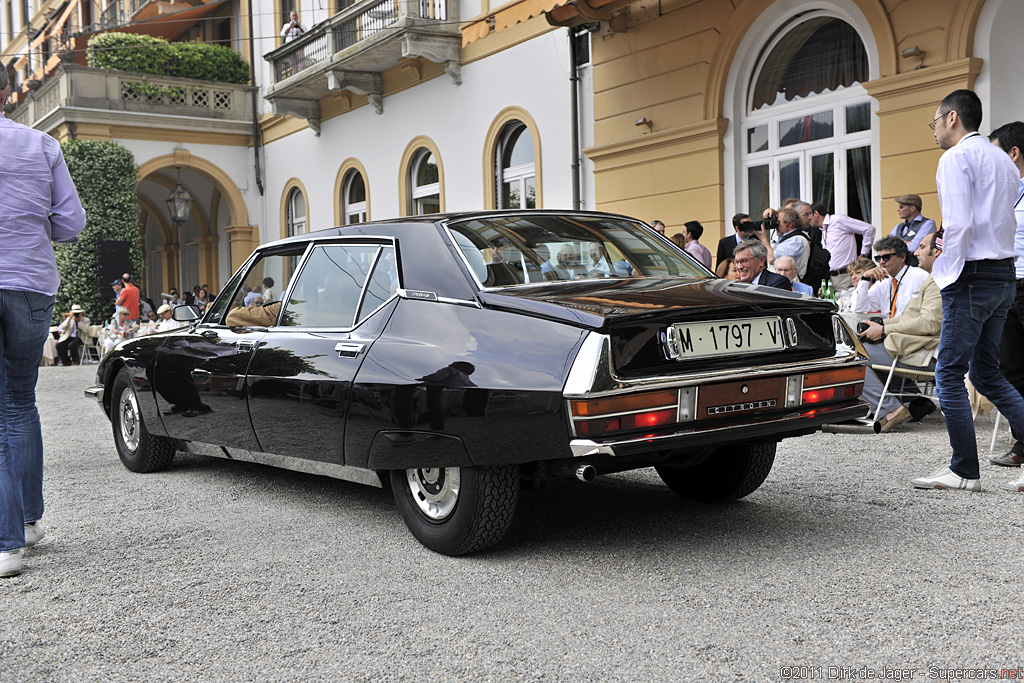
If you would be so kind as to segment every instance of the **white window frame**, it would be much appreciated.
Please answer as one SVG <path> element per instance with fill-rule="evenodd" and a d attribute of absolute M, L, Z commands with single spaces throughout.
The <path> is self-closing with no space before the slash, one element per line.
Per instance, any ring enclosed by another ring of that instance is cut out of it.
<path fill-rule="evenodd" d="M 423 210 L 423 201 L 436 196 L 438 206 L 440 206 L 440 181 L 426 185 L 418 186 L 416 182 L 421 165 L 429 158 L 434 156 L 431 150 L 425 147 L 417 151 L 410 166 L 409 177 L 411 208 L 412 215 L 424 215 L 428 212 Z M 435 166 L 439 162 L 435 158 Z"/>
<path fill-rule="evenodd" d="M 361 178 L 364 185 L 364 196 L 365 198 L 366 181 L 357 169 L 350 169 L 346 175 L 343 185 L 342 195 L 343 209 L 343 224 L 348 225 L 367 222 L 367 204 L 365 200 L 358 202 L 350 202 L 353 183 L 357 177 Z"/>
<path fill-rule="evenodd" d="M 307 226 L 308 217 L 304 194 L 300 188 L 296 187 L 290 191 L 288 198 L 287 219 L 287 236 L 290 237 L 308 233 Z M 301 206 L 302 212 L 301 220 L 297 216 L 297 208 Z"/>
<path fill-rule="evenodd" d="M 524 206 L 527 195 L 527 180 L 533 179 L 536 194 L 536 159 L 528 163 L 503 168 L 503 160 L 508 142 L 512 135 L 521 129 L 530 134 L 532 142 L 532 133 L 523 122 L 517 120 L 506 125 L 499 136 L 495 151 L 496 205 L 497 209 L 528 208 Z M 504 197 L 503 188 L 506 183 L 518 184 L 520 203 L 519 207 L 504 206 Z M 531 146 L 531 158 L 535 155 Z M 536 195 L 535 193 L 534 205 L 536 206 Z"/>

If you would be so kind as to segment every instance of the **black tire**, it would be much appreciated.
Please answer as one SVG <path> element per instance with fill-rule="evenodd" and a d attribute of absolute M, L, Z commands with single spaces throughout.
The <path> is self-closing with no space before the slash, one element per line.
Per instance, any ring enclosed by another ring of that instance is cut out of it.
<path fill-rule="evenodd" d="M 692 467 L 656 467 L 658 474 L 668 487 L 682 497 L 692 501 L 706 503 L 720 503 L 732 501 L 745 497 L 760 487 L 770 472 L 775 458 L 777 442 L 754 442 L 746 444 L 738 444 L 719 448 L 700 464 Z"/>
<path fill-rule="evenodd" d="M 391 471 L 391 484 L 400 515 L 413 535 L 426 547 L 441 554 L 455 556 L 480 551 L 494 546 L 505 536 L 513 521 L 519 494 L 519 465 L 486 467 L 427 468 Z"/>
<path fill-rule="evenodd" d="M 172 462 L 176 452 L 173 442 L 165 437 L 151 435 L 147 429 L 139 407 L 139 402 L 131 376 L 127 368 L 122 368 L 113 383 L 111 401 L 111 420 L 115 446 L 122 464 L 132 472 L 147 473 L 166 469 Z"/>

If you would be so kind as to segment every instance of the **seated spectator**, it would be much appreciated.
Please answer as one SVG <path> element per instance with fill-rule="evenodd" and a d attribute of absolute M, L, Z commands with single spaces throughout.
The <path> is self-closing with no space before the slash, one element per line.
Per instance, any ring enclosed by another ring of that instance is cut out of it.
<path fill-rule="evenodd" d="M 757 238 L 741 241 L 735 248 L 734 257 L 738 276 L 740 281 L 759 285 L 764 285 L 792 292 L 792 285 L 788 278 L 771 272 L 767 270 L 767 248 L 761 240 Z"/>
<path fill-rule="evenodd" d="M 159 322 L 159 318 L 156 311 L 151 310 L 147 314 L 147 322 Z"/>
<path fill-rule="evenodd" d="M 938 346 L 942 317 L 942 301 L 939 289 L 929 273 L 940 251 L 934 249 L 935 232 L 923 240 L 916 253 L 921 269 L 926 272 L 926 278 L 919 288 L 919 294 L 911 299 L 898 316 L 883 320 L 881 324 L 869 321 L 866 330 L 860 334 L 872 363 L 882 365 L 891 365 L 894 356 L 901 357 L 901 364 L 913 367 L 934 367 L 934 353 Z M 895 397 L 887 396 L 881 407 L 881 419 L 872 425 L 876 432 L 887 432 L 897 425 L 908 420 L 918 421 L 935 410 L 934 402 L 922 397 L 905 406 Z M 878 404 L 884 385 L 884 378 L 869 368 L 866 374 L 863 398 L 875 408 Z M 899 393 L 901 380 L 895 377 L 890 387 Z M 906 382 L 906 390 L 913 390 L 912 383 Z M 902 245 L 901 239 L 888 237 L 882 239 L 894 239 Z"/>
<path fill-rule="evenodd" d="M 727 258 L 720 262 L 715 272 L 718 277 L 721 278 L 733 281 L 739 281 L 739 276 L 738 276 L 734 260 L 731 258 Z"/>
<path fill-rule="evenodd" d="M 704 231 L 703 226 L 697 221 L 689 221 L 684 224 L 684 240 L 685 238 L 684 250 L 707 268 L 711 270 L 711 255 L 710 250 L 698 242 Z"/>
<path fill-rule="evenodd" d="M 874 262 L 867 257 L 861 256 L 848 266 L 848 272 L 850 275 L 853 286 L 850 302 L 850 310 L 854 310 L 857 300 L 857 286 L 863 273 L 875 267 Z"/>
<path fill-rule="evenodd" d="M 590 244 L 588 249 L 592 264 L 588 275 L 600 277 L 628 277 L 632 276 L 633 268 L 625 259 L 612 263 L 605 246 L 600 243 L 594 242 Z"/>
<path fill-rule="evenodd" d="M 790 279 L 793 289 L 793 291 L 810 296 L 814 296 L 814 292 L 811 286 L 799 281 L 796 265 L 792 257 L 788 256 L 781 256 L 776 259 L 775 265 L 776 267 L 776 273 Z"/>
<path fill-rule="evenodd" d="M 252 287 L 250 291 L 245 296 L 243 300 L 243 305 L 247 307 L 252 305 L 252 301 L 258 296 L 261 296 L 261 291 L 259 285 Z"/>
<path fill-rule="evenodd" d="M 929 272 L 919 267 L 910 266 L 906 262 L 909 255 L 906 244 L 896 236 L 887 236 L 875 242 L 876 259 L 880 265 L 864 273 L 856 289 L 857 299 L 853 309 L 854 313 L 869 313 L 880 312 L 884 318 L 893 318 L 900 315 L 913 298 L 917 296 L 923 283 L 929 278 Z"/>
<path fill-rule="evenodd" d="M 85 316 L 84 310 L 76 303 L 69 313 L 65 314 L 65 319 L 59 324 L 60 335 L 56 346 L 61 366 L 78 365 L 80 361 L 79 350 L 88 340 L 88 334 L 87 330 L 91 324 L 90 319 Z"/>
<path fill-rule="evenodd" d="M 129 339 L 133 336 L 134 327 L 129 317 L 129 308 L 122 306 L 118 306 L 113 319 L 103 342 L 102 354 L 105 355 L 120 342 L 124 340 Z"/>
<path fill-rule="evenodd" d="M 160 332 L 176 329 L 183 325 L 177 321 L 173 320 L 173 310 L 169 304 L 163 304 L 158 308 L 157 313 L 159 319 L 157 327 L 157 331 Z"/>

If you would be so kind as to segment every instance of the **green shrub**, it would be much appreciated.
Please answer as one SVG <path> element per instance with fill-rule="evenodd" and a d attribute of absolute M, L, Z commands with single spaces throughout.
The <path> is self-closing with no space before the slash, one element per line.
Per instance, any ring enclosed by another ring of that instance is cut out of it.
<path fill-rule="evenodd" d="M 111 32 L 96 35 L 88 41 L 88 64 L 93 67 L 120 70 L 129 72 L 240 84 L 249 82 L 249 67 L 238 53 L 225 46 L 197 42 L 173 43 L 151 36 Z"/>
<path fill-rule="evenodd" d="M 104 240 L 127 241 L 130 246 L 131 271 L 138 283 L 142 270 L 143 258 L 138 219 L 138 202 L 136 194 L 137 168 L 133 154 L 118 143 L 89 140 L 77 140 L 63 143 L 62 148 L 71 175 L 86 213 L 86 226 L 76 243 L 55 245 L 56 259 L 62 282 L 56 295 L 55 324 L 63 319 L 63 313 L 76 303 L 84 307 L 94 325 L 108 320 L 113 312 L 113 291 L 107 286 L 99 297 L 97 290 L 97 271 L 95 265 L 95 248 L 97 243 Z"/>

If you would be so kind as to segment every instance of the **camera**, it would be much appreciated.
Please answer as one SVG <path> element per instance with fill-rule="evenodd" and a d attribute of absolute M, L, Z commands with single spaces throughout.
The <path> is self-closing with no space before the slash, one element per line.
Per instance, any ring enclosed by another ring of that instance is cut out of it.
<path fill-rule="evenodd" d="M 776 230 L 779 226 L 778 218 L 775 214 L 763 220 L 744 222 L 737 227 L 740 232 L 759 232 L 765 229 L 770 230 Z"/>
<path fill-rule="evenodd" d="M 869 327 L 868 321 L 861 321 L 857 323 L 856 331 L 859 336 L 864 333 Z M 883 325 L 883 320 L 879 317 L 873 317 L 868 319 L 871 322 L 873 322 L 879 325 Z"/>

